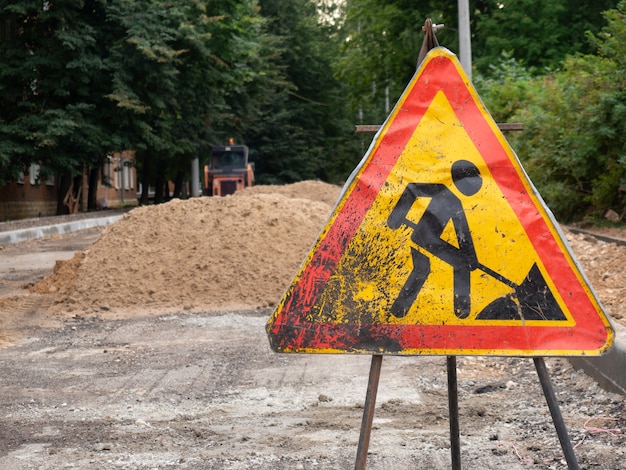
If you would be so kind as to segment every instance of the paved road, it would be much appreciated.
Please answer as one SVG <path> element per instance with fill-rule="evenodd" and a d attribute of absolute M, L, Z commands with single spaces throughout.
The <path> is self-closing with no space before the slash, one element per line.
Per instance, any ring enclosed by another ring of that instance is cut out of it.
<path fill-rule="evenodd" d="M 30 239 L 19 243 L 14 243 L 0 246 L 0 296 L 3 296 L 20 293 L 25 285 L 39 281 L 44 277 L 51 274 L 57 260 L 64 260 L 71 259 L 77 251 L 81 250 L 90 245 L 97 239 L 101 232 L 103 227 L 97 226 L 93 228 L 83 229 L 61 235 Z"/>

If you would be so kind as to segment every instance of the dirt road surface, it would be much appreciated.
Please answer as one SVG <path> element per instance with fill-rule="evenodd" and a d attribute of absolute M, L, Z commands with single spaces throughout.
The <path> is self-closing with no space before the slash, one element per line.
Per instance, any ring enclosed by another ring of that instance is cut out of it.
<path fill-rule="evenodd" d="M 46 297 L 29 294 L 29 301 L 0 304 L 2 330 L 7 335 L 0 353 L 0 469 L 349 469 L 354 467 L 370 364 L 369 356 L 315 355 L 279 355 L 271 351 L 263 328 L 272 309 L 160 313 L 117 320 L 94 316 L 54 317 L 46 314 Z M 460 357 L 458 368 L 462 461 L 464 469 L 567 469 L 531 359 Z M 384 357 L 367 463 L 367 469 L 446 469 L 451 468 L 445 357 Z M 626 469 L 626 407 L 623 396 L 607 393 L 565 360 L 556 358 L 546 360 L 581 468 L 609 470 Z M 23 287 L 50 273 L 56 259 L 67 259 L 97 238 L 100 229 L 96 229 L 4 247 L 0 252 L 0 298 L 11 298 L 22 295 Z M 19 311 L 10 311 L 11 305 L 19 305 Z"/>

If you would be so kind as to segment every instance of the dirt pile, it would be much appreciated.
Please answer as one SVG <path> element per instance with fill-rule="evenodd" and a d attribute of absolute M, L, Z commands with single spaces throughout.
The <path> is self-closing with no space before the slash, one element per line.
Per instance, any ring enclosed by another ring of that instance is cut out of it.
<path fill-rule="evenodd" d="M 77 276 L 77 272 L 81 264 L 85 257 L 85 252 L 81 251 L 76 253 L 72 259 L 66 260 L 57 260 L 53 269 L 53 275 L 45 278 L 31 287 L 29 291 L 42 294 L 59 292 L 61 294 L 67 293 L 72 289 Z"/>
<path fill-rule="evenodd" d="M 325 223 L 342 189 L 322 182 L 308 181 L 284 186 L 256 186 L 225 198 L 198 198 L 187 200 L 175 200 L 163 205 L 139 207 L 126 214 L 121 220 L 106 228 L 98 240 L 88 249 L 77 253 L 73 260 L 58 262 L 55 273 L 34 286 L 33 290 L 39 293 L 52 293 L 55 297 L 54 313 L 66 315 L 99 314 L 123 315 L 180 310 L 194 311 L 226 309 L 245 309 L 273 306 L 278 302 Z M 591 283 L 610 315 L 622 323 L 626 322 L 626 307 L 621 299 L 626 298 L 626 247 L 565 230 L 565 234 Z"/>
<path fill-rule="evenodd" d="M 32 288 L 39 293 L 50 292 L 56 295 L 55 313 L 76 314 L 124 310 L 126 314 L 154 310 L 193 310 L 251 308 L 271 306 L 278 301 L 325 223 L 342 189 L 322 182 L 308 181 L 285 186 L 256 186 L 225 198 L 198 198 L 187 200 L 175 200 L 161 205 L 140 207 L 129 212 L 120 220 L 105 229 L 100 237 L 90 248 L 57 266 L 54 274 Z"/>
<path fill-rule="evenodd" d="M 600 240 L 594 237 L 582 234 L 576 234 L 566 231 L 566 236 L 576 257 L 596 294 L 600 299 L 607 313 L 616 321 L 626 326 L 626 305 L 624 301 L 626 294 L 626 246 Z M 624 231 L 608 230 L 604 233 L 624 239 Z"/>

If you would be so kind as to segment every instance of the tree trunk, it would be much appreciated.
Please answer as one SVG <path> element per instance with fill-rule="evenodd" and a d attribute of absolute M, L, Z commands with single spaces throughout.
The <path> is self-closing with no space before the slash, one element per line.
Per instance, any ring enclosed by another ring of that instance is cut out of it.
<path fill-rule="evenodd" d="M 164 197 L 165 183 L 164 175 L 160 171 L 156 178 L 154 183 L 155 187 L 154 204 L 160 204 L 164 202 L 165 198 Z"/>
<path fill-rule="evenodd" d="M 88 211 L 98 210 L 97 197 L 97 193 L 99 184 L 100 172 L 100 166 L 90 169 L 89 173 L 88 188 L 88 200 L 87 198 L 88 206 Z"/>
<path fill-rule="evenodd" d="M 64 215 L 69 214 L 69 208 L 65 205 L 64 200 L 67 193 L 69 189 L 72 180 L 71 175 L 67 174 L 59 174 L 57 180 L 58 180 L 57 189 L 57 204 L 56 215 Z"/>
<path fill-rule="evenodd" d="M 164 195 L 163 202 L 167 202 L 171 200 L 172 199 L 172 195 L 170 194 L 169 181 L 163 177 L 164 191 Z"/>
<path fill-rule="evenodd" d="M 183 194 L 184 186 L 184 182 L 185 173 L 182 171 L 178 171 L 176 175 L 175 183 L 174 187 L 173 196 L 175 198 L 180 198 L 187 195 Z"/>

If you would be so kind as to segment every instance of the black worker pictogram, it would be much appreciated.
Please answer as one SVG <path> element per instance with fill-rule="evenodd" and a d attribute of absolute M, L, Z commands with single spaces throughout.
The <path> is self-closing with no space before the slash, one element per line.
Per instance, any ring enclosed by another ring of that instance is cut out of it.
<path fill-rule="evenodd" d="M 477 320 L 567 320 L 536 264 L 533 265 L 522 283 L 517 284 L 479 262 L 472 239 L 472 235 L 461 199 L 443 183 L 407 183 L 407 185 L 387 220 L 388 226 L 394 230 L 404 225 L 412 229 L 411 241 L 416 245 L 411 247 L 411 257 L 413 268 L 391 307 L 391 313 L 399 319 L 406 316 L 431 272 L 430 259 L 423 251 L 444 261 L 453 267 L 454 314 L 461 319 L 469 317 L 471 310 L 471 273 L 477 269 L 512 288 L 512 293 L 496 299 L 475 316 Z M 462 196 L 469 198 L 481 190 L 483 182 L 479 169 L 469 160 L 458 160 L 451 167 L 452 182 Z M 415 222 L 407 217 L 415 201 L 426 197 L 429 201 L 421 218 Z M 450 222 L 454 230 L 455 244 L 450 243 L 441 237 Z"/>

